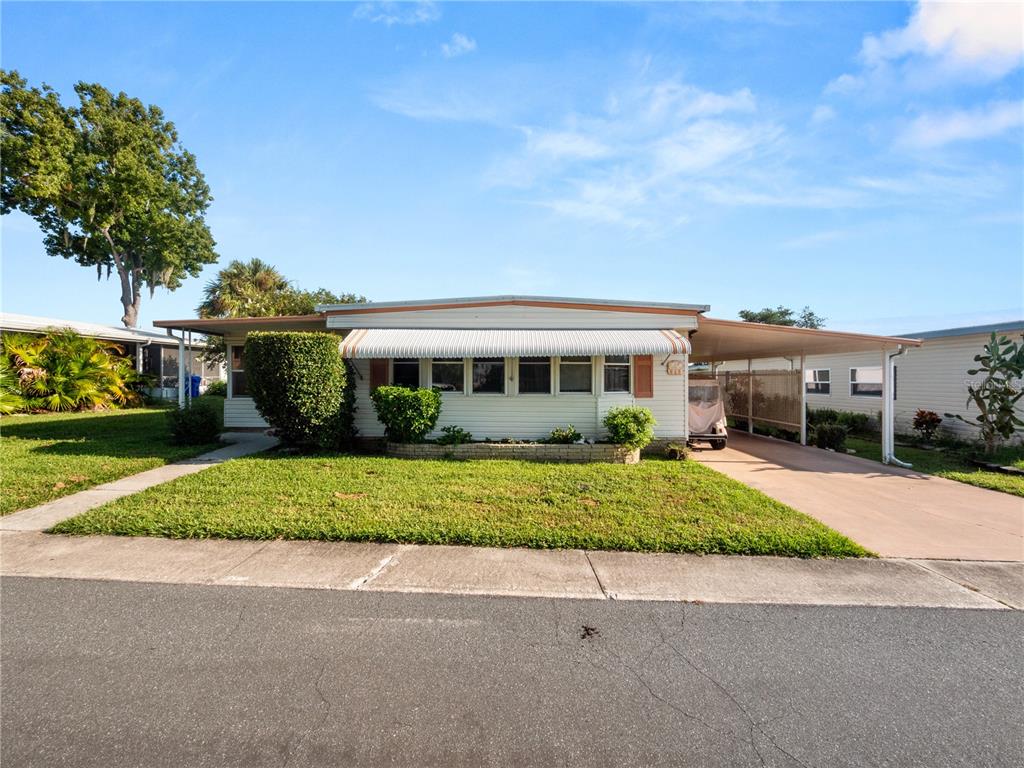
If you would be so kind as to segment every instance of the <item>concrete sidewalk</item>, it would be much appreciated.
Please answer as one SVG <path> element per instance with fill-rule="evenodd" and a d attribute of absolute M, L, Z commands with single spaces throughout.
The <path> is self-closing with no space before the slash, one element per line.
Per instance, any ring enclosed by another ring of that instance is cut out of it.
<path fill-rule="evenodd" d="M 337 542 L 197 540 L 97 536 L 77 537 L 8 531 L 0 533 L 0 571 L 1 575 L 193 584 L 284 587 L 331 590 L 381 591 L 565 598 L 779 604 L 901 606 L 1001 609 L 1024 609 L 1024 564 L 862 559 L 819 560 L 773 557 L 707 556 L 566 550 L 539 550 Z"/>
<path fill-rule="evenodd" d="M 884 557 L 1009 561 L 1024 561 L 1024 498 L 881 463 L 731 430 L 728 449 L 720 451 L 698 451 L 694 459 L 817 519 Z"/>
<path fill-rule="evenodd" d="M 59 522 L 114 500 L 184 476 L 198 472 L 231 459 L 249 455 L 267 450 L 277 444 L 277 439 L 260 433 L 226 433 L 221 437 L 229 445 L 193 458 L 169 464 L 106 483 L 30 508 L 13 513 L 0 519 L 0 531 L 42 531 L 50 528 Z"/>

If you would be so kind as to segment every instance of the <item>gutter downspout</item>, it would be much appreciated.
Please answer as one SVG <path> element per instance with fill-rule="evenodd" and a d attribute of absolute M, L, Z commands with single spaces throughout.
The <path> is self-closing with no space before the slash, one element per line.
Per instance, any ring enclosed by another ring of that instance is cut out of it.
<path fill-rule="evenodd" d="M 888 448 L 887 454 L 883 456 L 883 463 L 892 464 L 904 468 L 912 468 L 912 464 L 900 460 L 894 456 L 895 439 L 894 434 L 895 407 L 894 400 L 894 359 L 907 351 L 903 345 L 898 345 L 897 351 L 890 353 L 885 353 L 885 367 L 884 376 L 886 383 L 884 395 L 887 399 L 889 414 L 883 427 L 886 431 L 888 439 L 884 441 Z"/>

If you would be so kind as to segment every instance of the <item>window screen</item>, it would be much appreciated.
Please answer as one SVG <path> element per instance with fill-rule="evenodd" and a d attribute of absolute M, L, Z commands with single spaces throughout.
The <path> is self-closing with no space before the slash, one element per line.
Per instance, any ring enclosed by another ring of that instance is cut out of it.
<path fill-rule="evenodd" d="M 551 394 L 551 359 L 547 357 L 528 357 L 519 359 L 519 394 Z"/>
<path fill-rule="evenodd" d="M 630 365 L 628 356 L 606 356 L 604 360 L 604 391 L 610 393 L 630 391 Z"/>
<path fill-rule="evenodd" d="M 565 393 L 590 393 L 592 389 L 592 370 L 590 357 L 561 357 L 559 364 L 559 391 Z"/>

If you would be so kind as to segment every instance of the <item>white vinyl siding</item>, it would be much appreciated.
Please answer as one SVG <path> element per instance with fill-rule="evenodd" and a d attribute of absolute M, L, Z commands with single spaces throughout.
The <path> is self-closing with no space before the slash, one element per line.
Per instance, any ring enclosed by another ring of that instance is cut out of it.
<path fill-rule="evenodd" d="M 447 393 L 443 395 L 441 416 L 432 437 L 439 437 L 444 426 L 455 425 L 472 432 L 474 439 L 534 439 L 546 436 L 553 427 L 572 424 L 588 438 L 601 439 L 605 436 L 601 421 L 610 408 L 622 405 L 639 405 L 651 409 L 658 423 L 654 430 L 657 437 L 667 439 L 680 439 L 686 431 L 686 377 L 682 375 L 669 376 L 661 359 L 654 362 L 654 397 L 637 400 L 629 393 L 614 393 L 605 395 L 594 393 L 519 394 L 517 381 L 508 382 L 505 396 L 469 393 Z M 353 360 L 353 364 L 360 375 L 356 379 L 356 425 L 363 436 L 382 436 L 384 431 L 369 399 L 369 360 Z M 506 361 L 506 377 L 517 368 L 517 360 L 509 357 Z M 591 366 L 593 382 L 599 380 L 593 374 L 600 371 L 601 357 L 596 357 Z M 674 358 L 685 361 L 683 355 Z"/>
<path fill-rule="evenodd" d="M 599 329 L 673 328 L 685 330 L 697 328 L 696 315 L 686 313 L 672 314 L 505 305 L 488 307 L 346 314 L 327 317 L 327 329 L 372 328 L 444 328 Z"/>

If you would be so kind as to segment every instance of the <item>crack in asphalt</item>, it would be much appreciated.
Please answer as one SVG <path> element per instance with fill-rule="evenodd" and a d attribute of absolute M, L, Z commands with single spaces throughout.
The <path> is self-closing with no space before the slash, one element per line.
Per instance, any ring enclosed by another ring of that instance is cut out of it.
<path fill-rule="evenodd" d="M 314 688 L 320 699 L 320 705 L 324 707 L 323 713 L 303 734 L 299 741 L 293 749 L 289 749 L 281 768 L 286 768 L 290 764 L 293 757 L 298 754 L 310 735 L 321 728 L 326 721 L 331 709 L 332 705 L 323 690 L 321 686 L 329 661 L 324 660 L 314 681 Z"/>
<path fill-rule="evenodd" d="M 750 726 L 750 744 L 764 767 L 765 763 L 764 758 L 758 746 L 754 734 L 755 730 L 768 740 L 775 749 L 803 768 L 809 768 L 808 765 L 779 745 L 773 736 L 764 729 L 751 715 L 744 705 L 722 684 L 712 675 L 700 667 L 686 654 L 667 638 L 660 626 L 654 625 L 665 646 L 669 648 L 676 656 L 723 694 L 746 719 Z M 686 630 L 686 608 L 684 604 L 681 611 L 683 617 L 680 624 L 680 629 L 674 639 L 682 636 Z"/>

